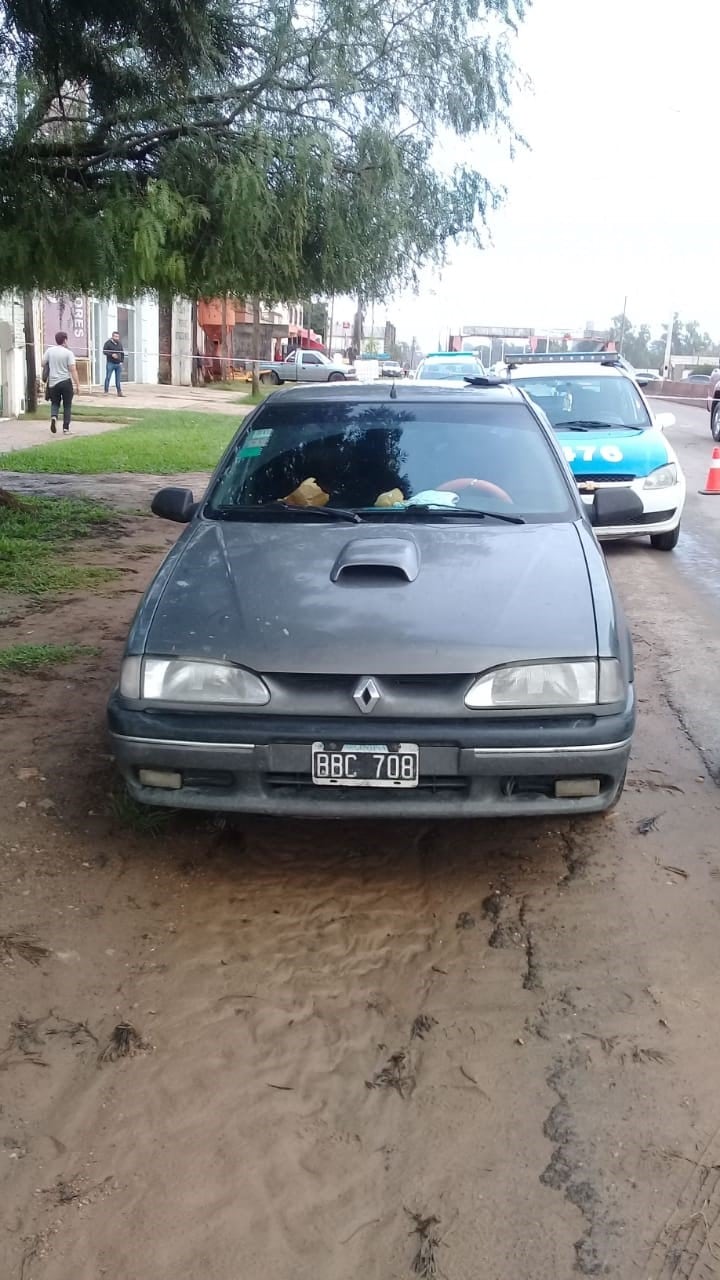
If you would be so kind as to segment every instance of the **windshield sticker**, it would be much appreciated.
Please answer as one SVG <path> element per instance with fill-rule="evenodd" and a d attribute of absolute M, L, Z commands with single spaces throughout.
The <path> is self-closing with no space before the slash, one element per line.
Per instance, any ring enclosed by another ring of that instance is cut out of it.
<path fill-rule="evenodd" d="M 262 430 L 251 430 L 248 434 L 239 452 L 239 458 L 246 458 L 259 456 L 272 437 L 273 433 L 273 429 L 266 429 Z"/>
<path fill-rule="evenodd" d="M 608 463 L 620 463 L 625 456 L 618 447 L 613 445 L 607 445 L 599 448 L 592 446 L 583 447 L 576 450 L 569 446 L 564 446 L 563 451 L 566 459 L 570 464 L 576 461 L 591 462 L 597 457 Z"/>

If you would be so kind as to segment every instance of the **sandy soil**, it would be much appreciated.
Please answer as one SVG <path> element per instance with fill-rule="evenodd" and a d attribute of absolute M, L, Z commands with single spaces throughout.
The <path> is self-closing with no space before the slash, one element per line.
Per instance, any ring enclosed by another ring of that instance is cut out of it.
<path fill-rule="evenodd" d="M 402 1280 L 569 1280 L 575 1274 L 661 1280 L 717 1277 L 720 1252 L 720 1126 L 717 995 L 720 857 L 718 792 L 665 693 L 664 649 L 647 616 L 638 655 L 642 718 L 626 797 L 613 817 L 582 822 L 332 825 L 178 816 L 152 830 L 136 828 L 118 799 L 103 730 L 103 706 L 138 594 L 177 531 L 140 518 L 124 540 L 97 544 L 97 562 L 126 565 L 121 581 L 34 613 L 19 609 L 0 631 L 0 640 L 81 640 L 101 645 L 102 656 L 49 678 L 0 677 L 3 760 L 0 787 L 0 1276 L 5 1280 Z M 132 1054 L 116 1057 L 112 1035 L 123 1022 L 135 1029 Z M 617 560 L 617 576 L 627 593 L 633 583 L 633 560 Z"/>

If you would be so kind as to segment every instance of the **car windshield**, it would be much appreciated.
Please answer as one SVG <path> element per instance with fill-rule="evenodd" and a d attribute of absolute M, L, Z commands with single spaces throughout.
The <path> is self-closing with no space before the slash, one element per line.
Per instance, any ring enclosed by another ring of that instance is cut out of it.
<path fill-rule="evenodd" d="M 417 375 L 419 380 L 454 379 L 461 381 L 467 377 L 477 377 L 483 374 L 482 366 L 476 360 L 449 359 L 445 361 L 432 359 L 424 362 L 420 367 Z"/>
<path fill-rule="evenodd" d="M 631 378 L 593 375 L 545 377 L 525 377 L 521 376 L 512 377 L 513 384 L 522 387 L 545 413 L 554 427 L 560 429 L 572 423 L 603 426 L 626 426 L 648 428 L 651 424 L 648 412 Z"/>
<path fill-rule="evenodd" d="M 529 409 L 520 403 L 473 403 L 470 391 L 467 402 L 395 400 L 348 401 L 271 398 L 234 442 L 205 507 L 206 516 L 231 519 L 278 519 L 312 517 L 321 509 L 340 518 L 359 512 L 362 519 L 396 520 L 411 512 L 414 520 L 440 518 L 443 508 L 461 507 L 470 519 L 475 511 L 491 523 L 493 514 L 536 522 L 575 518 L 577 511 L 563 465 Z"/>

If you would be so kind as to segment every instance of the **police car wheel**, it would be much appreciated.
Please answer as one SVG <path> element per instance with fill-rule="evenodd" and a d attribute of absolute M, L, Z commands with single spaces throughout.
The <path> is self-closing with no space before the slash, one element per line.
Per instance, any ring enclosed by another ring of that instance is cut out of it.
<path fill-rule="evenodd" d="M 664 551 L 670 551 L 674 549 L 678 543 L 680 531 L 679 523 L 674 529 L 663 533 L 652 535 L 650 539 L 653 549 Z"/>
<path fill-rule="evenodd" d="M 711 431 L 712 437 L 715 441 L 720 442 L 720 400 L 716 400 L 713 405 L 711 416 Z"/>

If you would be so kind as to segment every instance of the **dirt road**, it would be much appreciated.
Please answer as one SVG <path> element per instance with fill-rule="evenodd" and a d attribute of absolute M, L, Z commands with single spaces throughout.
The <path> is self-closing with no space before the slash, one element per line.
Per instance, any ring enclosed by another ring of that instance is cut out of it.
<path fill-rule="evenodd" d="M 637 545 L 608 552 L 636 636 L 641 719 L 626 798 L 611 818 L 586 822 L 317 825 L 182 817 L 143 831 L 115 797 L 101 717 L 137 595 L 174 530 L 140 519 L 131 536 L 97 551 L 138 571 L 103 590 L 6 624 L 1 640 L 91 638 L 103 655 L 50 679 L 3 677 L 0 692 L 5 767 L 0 778 L 0 1217 L 0 1276 L 5 1280 L 410 1280 L 570 1280 L 575 1273 L 644 1280 L 710 1280 L 720 1269 L 720 1101 L 717 1088 L 720 831 L 715 738 L 703 737 L 702 718 L 715 695 L 706 672 L 720 611 L 690 562 Z M 113 1030 L 124 1022 L 134 1028 L 133 1054 L 117 1057 Z M 703 699 L 694 686 L 702 658 Z"/>

